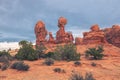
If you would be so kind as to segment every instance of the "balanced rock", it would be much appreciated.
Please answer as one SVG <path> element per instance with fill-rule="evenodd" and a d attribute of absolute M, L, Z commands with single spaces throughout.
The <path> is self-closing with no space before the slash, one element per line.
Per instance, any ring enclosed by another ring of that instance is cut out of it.
<path fill-rule="evenodd" d="M 35 27 L 34 32 L 35 30 L 36 40 L 36 45 L 40 45 L 40 43 L 45 43 L 46 41 L 46 39 L 45 39 L 47 35 L 47 31 L 45 27 L 45 25 L 42 21 L 38 21 Z"/>
<path fill-rule="evenodd" d="M 73 42 L 73 37 L 71 33 L 65 32 L 65 26 L 67 23 L 67 19 L 63 17 L 60 17 L 58 20 L 58 25 L 59 29 L 56 34 L 56 43 L 66 43 Z"/>
<path fill-rule="evenodd" d="M 109 43 L 114 45 L 115 46 L 120 47 L 120 25 L 113 25 L 112 28 L 107 28 L 103 30 L 105 32 L 105 36 L 107 40 Z"/>
<path fill-rule="evenodd" d="M 96 44 L 103 43 L 107 43 L 106 38 L 105 40 L 105 35 L 103 31 L 98 28 L 100 27 L 96 24 L 94 25 L 90 28 L 92 30 L 88 32 L 84 32 L 83 35 L 84 36 L 83 39 L 83 44 Z"/>

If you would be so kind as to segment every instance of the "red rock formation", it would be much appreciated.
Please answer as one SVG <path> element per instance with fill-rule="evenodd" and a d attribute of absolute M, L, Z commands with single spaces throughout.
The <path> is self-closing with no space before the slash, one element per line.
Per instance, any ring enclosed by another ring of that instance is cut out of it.
<path fill-rule="evenodd" d="M 48 43 L 55 43 L 54 37 L 52 36 L 52 32 L 49 32 L 49 38 Z"/>
<path fill-rule="evenodd" d="M 92 30 L 89 32 L 84 32 L 83 35 L 84 36 L 83 39 L 83 44 L 96 44 L 103 43 L 107 43 L 105 37 L 105 35 L 103 31 L 98 28 L 100 27 L 96 24 L 94 25 L 90 28 Z"/>
<path fill-rule="evenodd" d="M 47 31 L 45 27 L 45 25 L 42 21 L 38 21 L 35 27 L 34 32 L 35 30 L 36 40 L 36 45 L 40 45 L 40 43 L 42 43 L 46 42 L 46 39 L 45 39 L 47 35 Z"/>
<path fill-rule="evenodd" d="M 65 26 L 67 23 L 67 19 L 63 18 L 65 17 L 60 17 L 58 21 L 58 25 L 59 29 L 56 34 L 56 43 L 64 43 L 73 42 L 73 37 L 71 33 L 65 32 Z"/>
<path fill-rule="evenodd" d="M 66 32 L 65 43 L 73 43 L 73 39 L 74 40 L 73 36 L 71 32 Z"/>
<path fill-rule="evenodd" d="M 115 46 L 120 47 L 120 25 L 113 25 L 112 28 L 107 28 L 103 30 L 105 32 L 105 36 L 107 40 L 109 43 L 114 45 Z"/>
<path fill-rule="evenodd" d="M 83 39 L 79 37 L 76 37 L 75 40 L 75 44 L 78 45 L 83 43 L 83 41 L 82 43 Z"/>

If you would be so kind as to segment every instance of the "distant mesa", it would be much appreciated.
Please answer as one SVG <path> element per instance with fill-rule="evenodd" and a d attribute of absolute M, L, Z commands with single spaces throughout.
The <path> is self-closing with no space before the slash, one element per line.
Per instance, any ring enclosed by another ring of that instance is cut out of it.
<path fill-rule="evenodd" d="M 72 34 L 72 32 L 66 32 L 65 30 L 65 26 L 67 23 L 67 19 L 63 17 L 60 17 L 58 20 L 58 28 L 59 28 L 57 32 L 56 33 L 56 38 L 53 37 L 52 32 L 48 32 L 46 29 L 45 25 L 43 21 L 38 21 L 36 25 L 35 24 L 35 29 L 34 29 L 36 37 L 36 45 L 40 45 L 40 43 L 47 44 L 55 44 L 70 43 L 74 43 L 74 44 L 78 45 L 93 44 L 109 44 L 109 43 L 114 45 L 115 46 L 120 47 L 120 26 L 118 25 L 113 25 L 112 28 L 100 29 L 99 25 L 97 24 L 92 25 L 89 32 L 83 32 L 83 38 L 79 37 L 76 37 L 75 39 L 75 43 L 74 42 L 74 38 Z M 46 37 L 49 33 L 49 38 L 47 41 Z"/>

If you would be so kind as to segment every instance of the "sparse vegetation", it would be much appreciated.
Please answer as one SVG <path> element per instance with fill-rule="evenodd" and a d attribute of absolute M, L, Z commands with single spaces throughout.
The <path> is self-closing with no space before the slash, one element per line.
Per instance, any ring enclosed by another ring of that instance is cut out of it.
<path fill-rule="evenodd" d="M 12 60 L 13 60 L 13 57 L 8 53 L 10 52 L 8 52 L 4 50 L 5 51 L 0 51 L 0 62 L 7 63 Z"/>
<path fill-rule="evenodd" d="M 45 57 L 48 58 L 52 58 L 53 57 L 55 53 L 53 52 L 47 52 L 49 53 L 45 54 Z"/>
<path fill-rule="evenodd" d="M 85 78 L 79 73 L 75 72 L 70 76 L 69 80 L 95 80 L 95 79 L 91 73 L 86 73 Z"/>
<path fill-rule="evenodd" d="M 94 67 L 98 64 L 95 63 L 93 62 L 90 64 Z"/>
<path fill-rule="evenodd" d="M 83 76 L 79 73 L 75 72 L 73 73 L 72 74 L 69 79 L 70 80 L 84 80 Z"/>
<path fill-rule="evenodd" d="M 3 64 L 2 66 L 1 64 L 1 69 L 2 71 L 6 70 L 9 66 L 9 64 Z"/>
<path fill-rule="evenodd" d="M 44 46 L 45 45 L 41 43 L 40 45 L 36 46 L 36 51 L 35 51 L 37 55 L 38 59 L 41 58 L 45 58 L 47 56 L 45 55 L 46 47 Z"/>
<path fill-rule="evenodd" d="M 93 73 L 88 72 L 90 73 L 86 73 L 85 78 L 85 80 L 95 80 L 95 79 L 92 74 Z"/>
<path fill-rule="evenodd" d="M 90 48 L 85 52 L 86 54 L 85 53 L 86 58 L 90 58 L 89 59 L 91 58 L 97 60 L 99 60 L 103 58 L 103 53 L 102 52 L 104 51 L 102 46 L 98 46 L 97 48 Z"/>
<path fill-rule="evenodd" d="M 28 71 L 29 67 L 30 66 L 26 64 L 22 61 L 18 61 L 20 62 L 16 62 L 12 64 L 11 68 L 14 69 L 20 70 L 23 71 Z"/>
<path fill-rule="evenodd" d="M 15 56 L 17 59 L 22 60 L 28 60 L 32 61 L 33 60 L 37 60 L 38 59 L 38 55 L 35 51 L 32 46 L 32 43 L 27 41 L 23 41 L 25 40 L 21 41 L 20 40 L 19 45 L 21 45 L 21 47 L 18 52 Z"/>
<path fill-rule="evenodd" d="M 54 59 L 50 58 L 46 58 L 44 62 L 42 63 L 49 66 L 50 66 L 54 64 Z"/>
<path fill-rule="evenodd" d="M 81 62 L 79 61 L 75 61 L 74 64 L 76 66 L 80 66 L 81 64 Z"/>
<path fill-rule="evenodd" d="M 58 68 L 56 68 L 52 71 L 59 73 L 66 73 L 64 69 Z"/>
<path fill-rule="evenodd" d="M 67 44 L 63 46 L 57 46 L 57 47 L 54 52 L 53 58 L 56 60 L 64 60 L 71 61 L 80 60 L 80 54 L 76 52 L 76 46 L 73 44 Z"/>

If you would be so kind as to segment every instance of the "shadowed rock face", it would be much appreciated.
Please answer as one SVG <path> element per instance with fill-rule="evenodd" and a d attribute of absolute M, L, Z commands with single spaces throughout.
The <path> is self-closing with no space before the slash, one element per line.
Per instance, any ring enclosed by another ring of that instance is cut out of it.
<path fill-rule="evenodd" d="M 65 32 L 65 26 L 67 23 L 67 19 L 63 18 L 65 17 L 60 17 L 58 20 L 58 25 L 59 29 L 56 34 L 56 43 L 66 43 L 73 42 L 74 38 L 73 40 L 73 35 L 71 33 Z"/>
<path fill-rule="evenodd" d="M 40 45 L 40 43 L 42 43 L 46 42 L 46 39 L 45 39 L 47 35 L 47 31 L 45 27 L 45 25 L 42 21 L 38 21 L 36 25 L 34 31 L 35 29 L 36 41 L 36 45 Z"/>
<path fill-rule="evenodd" d="M 105 40 L 105 35 L 103 31 L 98 28 L 100 27 L 96 24 L 94 25 L 90 28 L 92 30 L 88 32 L 84 32 L 83 35 L 84 36 L 83 39 L 83 44 L 96 44 L 103 43 L 107 43 L 106 38 Z"/>
<path fill-rule="evenodd" d="M 52 32 L 49 32 L 49 38 L 48 43 L 55 43 L 54 36 L 53 38 Z"/>
<path fill-rule="evenodd" d="M 107 28 L 103 30 L 105 32 L 105 36 L 107 40 L 109 43 L 114 45 L 115 46 L 120 47 L 120 25 L 113 25 L 112 28 Z"/>

